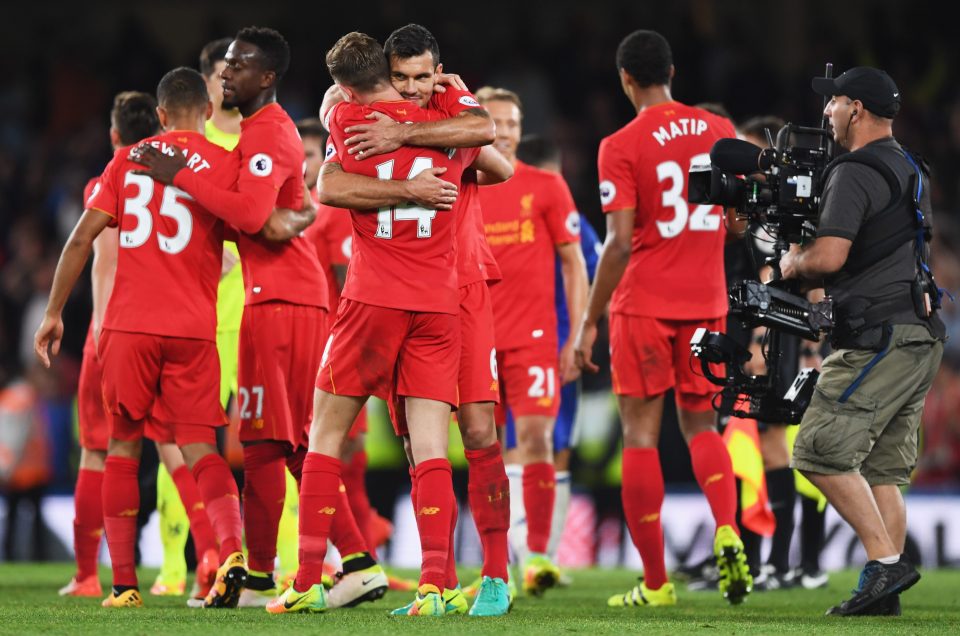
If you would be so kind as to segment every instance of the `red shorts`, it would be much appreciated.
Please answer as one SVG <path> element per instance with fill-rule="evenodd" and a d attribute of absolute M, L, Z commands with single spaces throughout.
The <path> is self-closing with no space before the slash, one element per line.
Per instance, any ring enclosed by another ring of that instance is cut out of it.
<path fill-rule="evenodd" d="M 460 288 L 460 322 L 461 344 L 460 365 L 458 381 L 460 403 L 499 402 L 499 382 L 497 376 L 496 350 L 494 346 L 494 320 L 489 288 L 484 280 Z"/>
<path fill-rule="evenodd" d="M 142 431 L 143 436 L 160 444 L 175 444 L 180 447 L 192 443 L 205 443 L 213 445 L 217 444 L 215 428 L 200 424 L 171 424 L 162 422 L 151 416 L 147 416 L 144 422 L 138 423 L 131 421 L 124 421 L 123 416 L 115 416 L 114 431 L 122 431 L 126 437 L 118 437 L 118 439 L 136 439 L 139 435 L 136 431 Z"/>
<path fill-rule="evenodd" d="M 506 408 L 508 407 L 514 417 L 538 415 L 556 418 L 560 404 L 560 390 L 558 369 L 559 355 L 556 340 L 551 339 L 522 348 L 497 352 L 496 359 L 497 368 L 500 378 L 501 404 L 496 408 L 496 423 L 502 426 L 506 421 Z"/>
<path fill-rule="evenodd" d="M 105 407 L 102 385 L 102 370 L 95 348 L 85 346 L 81 365 L 78 389 L 78 412 L 80 447 L 89 450 L 106 451 L 109 437 L 109 420 L 107 411 Z"/>
<path fill-rule="evenodd" d="M 307 445 L 313 405 L 313 381 L 318 370 L 326 327 L 326 312 L 323 308 L 280 302 L 270 302 L 245 306 L 241 325 L 238 378 L 238 403 L 240 418 L 239 438 L 241 442 L 269 440 L 289 443 L 293 450 Z"/>
<path fill-rule="evenodd" d="M 157 427 L 173 427 L 173 437 L 179 445 L 214 440 L 213 429 L 226 424 L 226 417 L 219 401 L 219 359 L 214 341 L 118 331 L 105 329 L 101 333 L 99 355 L 102 368 L 104 406 L 111 414 L 110 437 L 121 440 L 138 439 L 146 433 L 149 438 L 160 436 L 169 441 L 169 431 L 161 435 Z"/>
<path fill-rule="evenodd" d="M 455 406 L 458 402 L 457 391 L 457 375 L 459 367 L 460 336 L 458 316 L 451 314 L 416 312 L 380 307 L 342 298 L 337 318 L 325 347 L 322 364 L 316 383 L 317 388 L 332 394 L 355 396 L 373 396 L 389 401 L 393 392 L 400 397 L 414 397 L 445 402 Z"/>
<path fill-rule="evenodd" d="M 704 411 L 710 409 L 712 397 L 719 389 L 702 375 L 698 361 L 691 362 L 690 339 L 697 328 L 704 327 L 711 331 L 723 331 L 725 324 L 724 318 L 692 320 L 671 320 L 614 313 L 610 317 L 611 374 L 614 394 L 642 398 L 655 397 L 674 387 L 678 406 L 688 411 Z"/>

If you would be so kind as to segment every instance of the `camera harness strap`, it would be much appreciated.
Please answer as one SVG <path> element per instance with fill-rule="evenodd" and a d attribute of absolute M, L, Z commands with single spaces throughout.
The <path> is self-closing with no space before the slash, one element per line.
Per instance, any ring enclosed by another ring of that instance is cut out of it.
<path fill-rule="evenodd" d="M 912 206 L 915 212 L 915 218 L 911 220 L 909 229 L 901 223 L 893 232 L 869 244 L 868 248 L 855 256 L 852 269 L 858 271 L 878 261 L 911 238 L 915 239 L 915 253 L 918 267 L 929 280 L 933 281 L 933 274 L 926 260 L 924 245 L 933 237 L 920 205 L 923 193 L 923 172 L 917 162 L 908 151 L 903 150 L 902 154 L 910 164 L 915 173 L 911 178 L 911 182 L 916 181 L 916 188 L 912 195 Z M 899 181 L 894 173 L 886 164 L 873 154 L 853 152 L 842 156 L 833 162 L 830 167 L 845 161 L 851 161 L 867 165 L 875 169 L 885 178 L 891 191 L 891 203 L 875 218 L 883 216 L 892 208 L 900 207 L 903 195 Z M 866 365 L 838 399 L 839 404 L 846 403 L 870 372 L 888 354 L 893 326 L 885 322 L 881 325 L 883 330 L 882 348 Z M 933 300 L 933 307 L 939 308 L 945 290 L 934 285 L 936 296 Z M 952 301 L 953 296 L 946 292 Z"/>

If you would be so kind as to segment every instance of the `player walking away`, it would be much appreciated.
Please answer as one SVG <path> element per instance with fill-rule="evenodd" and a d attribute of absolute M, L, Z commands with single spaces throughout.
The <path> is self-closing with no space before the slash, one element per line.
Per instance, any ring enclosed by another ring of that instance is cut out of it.
<path fill-rule="evenodd" d="M 265 605 L 278 593 L 272 573 L 276 554 L 277 527 L 284 501 L 284 464 L 298 479 L 302 472 L 310 424 L 309 389 L 319 364 L 328 303 L 326 282 L 313 249 L 299 233 L 314 220 L 315 211 L 311 205 L 309 216 L 305 211 L 280 230 L 296 229 L 293 239 L 279 246 L 271 241 L 275 230 L 266 225 L 261 236 L 241 234 L 238 242 L 243 265 L 246 296 L 240 348 L 240 440 L 244 443 L 245 497 L 245 529 L 252 570 L 246 586 L 260 594 L 251 604 Z M 227 52 L 222 79 L 225 106 L 237 106 L 244 118 L 237 150 L 241 170 L 236 191 L 223 190 L 184 169 L 183 161 L 151 153 L 152 175 L 173 182 L 204 204 L 259 211 L 277 204 L 291 207 L 295 199 L 303 196 L 303 150 L 293 122 L 276 101 L 276 84 L 289 66 L 289 46 L 280 34 L 270 29 L 251 27 L 240 30 Z M 387 586 L 382 568 L 371 558 L 341 490 L 343 514 L 337 516 L 333 540 L 344 556 L 344 572 L 361 572 L 377 586 L 357 602 L 380 597 Z"/>
<path fill-rule="evenodd" d="M 450 525 L 455 505 L 450 464 L 446 457 L 451 406 L 456 403 L 459 333 L 453 214 L 435 209 L 410 205 L 367 212 L 351 211 L 354 229 L 353 255 L 336 320 L 325 349 L 315 392 L 314 417 L 301 491 L 300 520 L 300 570 L 294 584 L 266 608 L 273 613 L 325 611 L 326 597 L 320 582 L 327 541 L 336 517 L 345 512 L 340 501 L 341 449 L 348 432 L 367 397 L 372 394 L 386 400 L 392 387 L 405 399 L 419 486 L 417 520 L 423 556 L 420 584 L 412 615 L 444 615 L 445 607 L 441 596 L 446 574 Z M 346 153 L 344 128 L 364 122 L 364 116 L 375 110 L 400 120 L 424 120 L 431 114 L 404 100 L 389 83 L 389 70 L 380 44 L 368 36 L 354 32 L 343 36 L 326 55 L 327 66 L 333 78 L 350 101 L 335 105 L 327 115 L 334 149 L 341 163 L 327 163 L 323 172 L 343 169 L 381 178 L 405 180 L 421 171 L 441 167 L 455 183 L 477 152 L 472 150 L 445 153 L 427 148 L 402 148 L 371 162 L 361 162 Z"/>
<path fill-rule="evenodd" d="M 715 428 L 711 404 L 712 384 L 692 370 L 689 360 L 689 340 L 698 327 L 721 331 L 727 306 L 723 266 L 724 225 L 721 210 L 715 206 L 689 206 L 685 198 L 685 178 L 691 164 L 707 161 L 710 148 L 718 138 L 736 136 L 730 121 L 672 100 L 669 88 L 674 71 L 670 46 L 660 34 L 650 31 L 636 31 L 625 38 L 617 49 L 617 64 L 624 92 L 639 113 L 633 121 L 602 141 L 599 151 L 600 198 L 608 220 L 607 236 L 577 340 L 578 363 L 586 370 L 598 371 L 591 358 L 600 318 L 609 300 L 612 380 L 624 429 L 622 498 L 628 527 L 644 564 L 644 580 L 626 594 L 614 596 L 607 603 L 612 606 L 675 605 L 675 591 L 665 572 L 660 514 L 664 492 L 658 445 L 665 391 L 675 389 L 681 431 L 689 447 L 694 473 L 708 500 L 717 525 L 714 548 L 720 574 L 720 591 L 732 603 L 739 603 L 753 587 L 736 523 L 736 491 L 730 456 Z"/>
<path fill-rule="evenodd" d="M 560 175 L 535 168 L 515 159 L 521 133 L 522 108 L 518 96 L 511 91 L 486 87 L 477 94 L 496 124 L 495 148 L 514 165 L 515 173 L 509 182 L 479 189 L 485 233 L 504 279 L 490 290 L 495 320 L 496 364 L 500 378 L 501 405 L 497 421 L 506 422 L 505 410 L 508 406 L 516 420 L 517 448 L 506 456 L 508 463 L 523 464 L 522 499 L 527 515 L 527 556 L 522 564 L 523 588 L 527 594 L 540 595 L 559 581 L 560 571 L 547 554 L 555 505 L 556 485 L 552 436 L 560 401 L 559 388 L 577 379 L 580 372 L 574 363 L 572 341 L 558 342 L 554 282 L 554 258 L 560 258 L 564 292 L 571 317 L 581 316 L 589 283 L 579 243 L 580 217 L 567 186 Z"/>
<path fill-rule="evenodd" d="M 579 438 L 579 406 L 581 387 L 579 379 L 562 386 L 560 393 L 560 405 L 553 433 L 554 464 L 556 472 L 555 503 L 547 552 L 548 557 L 556 564 L 559 547 L 565 526 L 571 494 L 571 475 L 569 469 L 572 452 Z M 537 135 L 525 135 L 521 140 L 517 153 L 521 160 L 540 169 L 560 173 L 561 159 L 556 145 Z M 511 501 L 510 544 L 520 562 L 526 561 L 527 545 L 527 518 L 521 497 L 514 497 Z M 570 321 L 563 284 L 562 262 L 556 256 L 554 274 L 555 306 L 557 321 L 558 344 L 566 343 L 570 335 Z M 580 245 L 589 279 L 593 278 L 601 244 L 596 232 L 583 214 L 579 216 L 580 230 Z M 522 490 L 523 467 L 517 463 L 506 467 L 512 490 Z M 505 444 L 508 449 L 516 448 L 516 430 L 512 413 L 508 409 L 505 433 Z M 568 573 L 562 571 L 558 585 L 567 586 L 573 582 Z"/>
<path fill-rule="evenodd" d="M 91 275 L 93 294 L 93 313 L 84 346 L 78 390 L 79 433 L 81 450 L 80 463 L 75 491 L 74 545 L 77 572 L 68 584 L 59 590 L 60 596 L 101 597 L 102 590 L 97 573 L 100 540 L 103 533 L 102 484 L 109 435 L 108 414 L 104 411 L 101 387 L 101 367 L 97 354 L 96 339 L 103 321 L 104 312 L 112 290 L 117 261 L 118 233 L 109 229 L 101 233 L 93 242 L 93 261 Z M 133 91 L 120 93 L 115 97 L 110 119 L 110 140 L 114 150 L 131 145 L 158 132 L 160 128 L 153 96 Z M 87 183 L 83 193 L 85 205 L 99 188 L 97 177 Z"/>
<path fill-rule="evenodd" d="M 48 346 L 57 354 L 63 331 L 61 312 L 66 299 L 88 257 L 93 240 L 110 224 L 120 228 L 117 273 L 98 348 L 103 367 L 103 396 L 112 416 L 110 439 L 104 474 L 103 500 L 104 522 L 114 572 L 113 591 L 102 603 L 107 607 L 138 607 L 142 605 L 135 569 L 136 516 L 139 505 L 137 474 L 143 435 L 161 442 L 173 436 L 192 470 L 220 543 L 221 566 L 206 602 L 206 607 L 235 607 L 246 576 L 245 560 L 241 551 L 241 524 L 238 491 L 227 464 L 216 452 L 215 428 L 225 424 L 224 412 L 218 401 L 219 365 L 215 347 L 215 297 L 222 261 L 223 222 L 179 189 L 158 184 L 142 173 L 125 148 L 118 151 L 100 179 L 100 190 L 89 203 L 60 258 L 46 315 L 35 336 L 35 349 L 42 362 L 49 365 Z M 207 172 L 211 179 L 230 184 L 236 180 L 237 168 L 228 152 L 204 140 L 202 129 L 211 108 L 202 76 L 190 69 L 179 68 L 165 75 L 158 86 L 158 116 L 166 132 L 144 142 L 161 153 L 182 149 L 190 171 Z M 258 217 L 243 208 L 223 206 L 216 213 L 243 231 L 254 232 L 264 225 L 267 215 Z"/>
<path fill-rule="evenodd" d="M 494 355 L 493 320 L 488 284 L 499 279 L 499 271 L 484 238 L 477 183 L 498 183 L 512 176 L 512 166 L 492 148 L 483 147 L 475 162 L 464 173 L 453 210 L 457 221 L 457 270 L 460 299 L 461 350 L 458 389 L 460 403 L 457 417 L 469 469 L 469 500 L 483 548 L 484 560 L 474 606 L 468 610 L 474 616 L 502 615 L 509 611 L 512 596 L 507 588 L 508 572 L 507 532 L 509 525 L 509 491 L 494 419 L 494 406 L 498 400 L 497 378 L 491 362 Z M 349 153 L 366 161 L 378 161 L 378 155 L 393 150 L 406 143 L 435 148 L 471 147 L 487 144 L 494 138 L 494 122 L 455 75 L 444 74 L 439 58 L 439 45 L 431 33 L 421 25 L 410 24 L 393 31 L 384 46 L 393 86 L 408 101 L 441 114 L 446 119 L 401 125 L 380 113 L 370 115 L 378 120 L 347 129 Z M 350 196 L 350 191 L 384 186 L 371 177 L 337 172 L 324 176 L 324 196 L 346 206 L 361 206 L 363 202 Z M 468 603 L 458 582 L 452 538 L 456 522 L 455 516 L 450 528 L 451 538 L 443 596 L 447 613 L 467 613 Z M 402 435 L 410 464 L 413 503 L 416 511 L 417 479 L 402 405 L 391 404 L 391 413 L 398 434 Z M 408 199 L 397 181 L 389 184 L 397 191 L 395 198 L 388 199 L 390 205 L 403 205 Z M 412 604 L 395 610 L 395 614 L 407 614 Z"/>

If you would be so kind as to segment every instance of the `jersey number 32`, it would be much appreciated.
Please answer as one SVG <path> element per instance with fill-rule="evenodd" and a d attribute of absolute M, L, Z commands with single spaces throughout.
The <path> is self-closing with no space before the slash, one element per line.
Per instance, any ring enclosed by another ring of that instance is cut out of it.
<path fill-rule="evenodd" d="M 677 162 L 670 160 L 661 163 L 656 166 L 656 171 L 658 182 L 670 181 L 670 188 L 663 190 L 661 203 L 664 209 L 673 208 L 674 216 L 671 220 L 665 221 L 657 220 L 656 224 L 660 234 L 665 239 L 673 238 L 679 235 L 689 223 L 690 231 L 715 231 L 719 229 L 721 219 L 720 215 L 710 214 L 716 206 L 710 205 L 699 205 L 690 213 L 685 196 L 685 174 Z M 691 165 L 709 163 L 709 154 L 697 154 L 691 158 Z"/>

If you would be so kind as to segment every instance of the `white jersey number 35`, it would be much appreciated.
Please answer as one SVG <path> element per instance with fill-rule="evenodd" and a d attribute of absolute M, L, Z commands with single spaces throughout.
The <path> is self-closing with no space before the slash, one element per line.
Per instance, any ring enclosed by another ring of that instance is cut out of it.
<path fill-rule="evenodd" d="M 127 172 L 124 179 L 124 186 L 135 185 L 138 190 L 137 194 L 124 201 L 124 213 L 137 218 L 137 225 L 132 229 L 120 232 L 119 245 L 123 248 L 136 248 L 145 244 L 153 231 L 153 218 L 147 206 L 153 197 L 155 182 L 150 177 Z M 182 251 L 188 244 L 192 234 L 193 218 L 189 209 L 179 201 L 193 199 L 187 193 L 168 184 L 164 189 L 162 202 L 159 209 L 159 215 L 171 218 L 176 222 L 177 229 L 172 237 L 157 232 L 157 239 L 160 249 L 164 252 L 174 255 Z"/>

